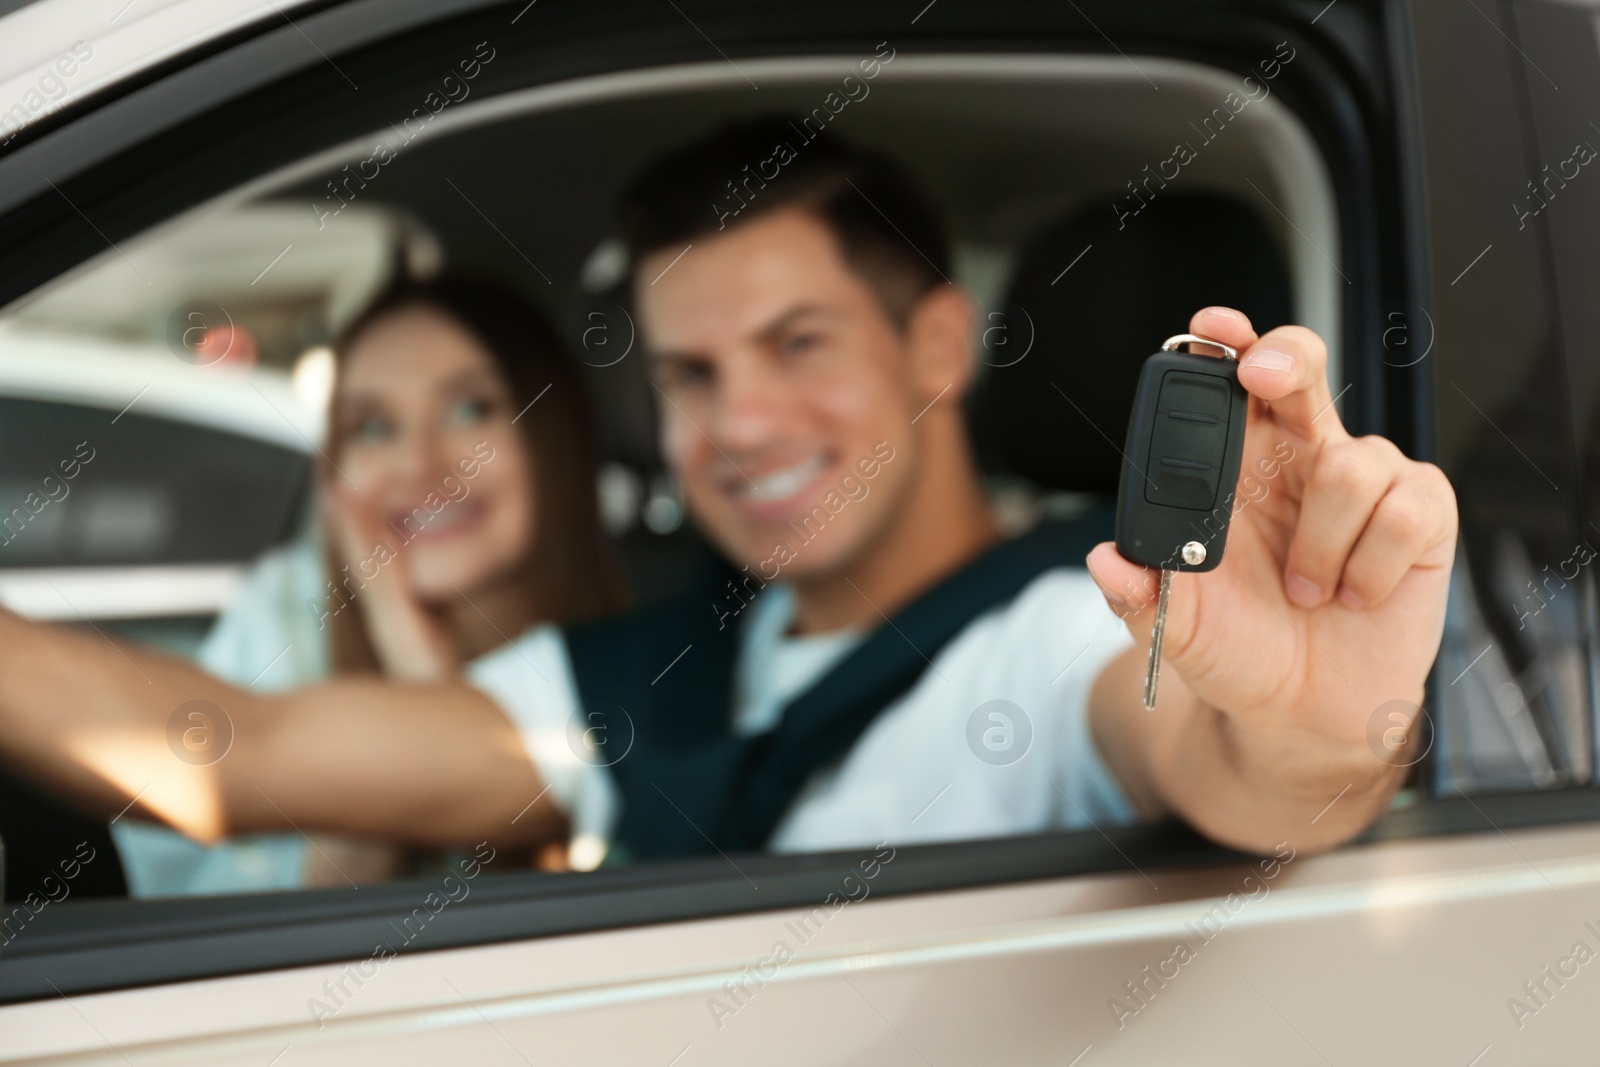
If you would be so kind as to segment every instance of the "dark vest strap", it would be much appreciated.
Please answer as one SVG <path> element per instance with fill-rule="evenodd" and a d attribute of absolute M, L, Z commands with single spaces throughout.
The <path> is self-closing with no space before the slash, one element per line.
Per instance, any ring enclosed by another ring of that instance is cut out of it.
<path fill-rule="evenodd" d="M 718 617 L 727 610 L 724 582 L 706 581 L 704 593 L 664 607 L 569 628 L 565 635 L 581 707 L 589 725 L 607 726 L 607 747 L 628 740 L 627 754 L 608 766 L 623 795 L 623 818 L 608 860 L 694 854 L 711 850 L 695 827 L 708 825 L 729 788 L 729 778 L 738 765 L 728 726 L 737 646 L 736 619 Z M 681 805 L 681 816 L 667 801 Z"/>
<path fill-rule="evenodd" d="M 1098 513 L 1085 521 L 1044 523 L 1023 537 L 998 544 L 905 606 L 822 678 L 786 706 L 778 728 L 754 738 L 738 738 L 730 730 L 737 635 L 732 620 L 718 620 L 712 595 L 701 601 L 568 631 L 568 645 L 584 710 L 625 711 L 636 732 L 633 750 L 611 768 L 622 794 L 623 810 L 613 848 L 622 858 L 649 858 L 762 848 L 810 775 L 842 758 L 880 712 L 914 685 L 940 651 L 980 614 L 1010 601 L 1039 574 L 1053 567 L 1080 564 L 1090 547 L 1110 532 L 1106 517 Z M 682 658 L 661 674 L 681 651 Z"/>

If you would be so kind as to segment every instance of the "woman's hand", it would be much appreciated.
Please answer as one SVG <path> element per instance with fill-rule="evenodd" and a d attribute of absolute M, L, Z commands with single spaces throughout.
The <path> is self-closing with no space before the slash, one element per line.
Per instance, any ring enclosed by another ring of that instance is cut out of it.
<path fill-rule="evenodd" d="M 347 574 L 356 576 L 343 591 L 348 596 L 351 589 L 361 609 L 360 615 L 384 673 L 393 680 L 415 682 L 444 681 L 456 675 L 462 659 L 438 617 L 415 596 L 404 548 L 377 519 L 336 485 L 326 489 L 323 501 L 336 563 L 349 569 L 330 576 L 341 587 Z"/>

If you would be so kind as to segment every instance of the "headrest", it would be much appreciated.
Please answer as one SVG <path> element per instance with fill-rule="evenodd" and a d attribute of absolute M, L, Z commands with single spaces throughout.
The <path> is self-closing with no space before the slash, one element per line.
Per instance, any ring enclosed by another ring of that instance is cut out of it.
<path fill-rule="evenodd" d="M 1110 208 L 1089 209 L 1045 229 L 1022 250 L 1000 318 L 981 325 L 1005 329 L 1005 345 L 984 344 L 985 376 L 973 393 L 968 411 L 980 462 L 987 473 L 1025 477 L 1045 489 L 1116 494 L 1127 422 L 1142 363 L 1170 335 L 1187 332 L 1191 314 L 1206 305 L 1225 305 L 1245 311 L 1259 332 L 1293 320 L 1288 266 L 1277 240 L 1254 211 L 1235 198 L 1216 194 L 1162 195 L 1135 214 L 1118 219 Z"/>

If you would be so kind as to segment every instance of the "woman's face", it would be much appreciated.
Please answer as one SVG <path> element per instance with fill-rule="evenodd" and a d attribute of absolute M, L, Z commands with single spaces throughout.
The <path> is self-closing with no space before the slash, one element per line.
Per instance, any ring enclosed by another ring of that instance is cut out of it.
<path fill-rule="evenodd" d="M 358 335 L 344 356 L 338 408 L 333 414 L 333 485 L 365 536 L 361 543 L 383 541 L 403 555 L 415 595 L 428 602 L 446 603 L 487 585 L 526 557 L 532 547 L 536 520 L 532 460 L 513 420 L 519 415 L 512 393 L 483 344 L 444 312 L 425 306 L 397 310 L 374 321 Z M 347 560 L 368 575 L 381 561 Z"/>

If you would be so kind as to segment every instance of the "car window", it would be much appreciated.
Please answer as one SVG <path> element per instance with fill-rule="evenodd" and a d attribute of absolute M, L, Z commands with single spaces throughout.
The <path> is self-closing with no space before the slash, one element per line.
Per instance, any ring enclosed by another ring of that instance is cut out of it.
<path fill-rule="evenodd" d="M 1418 45 L 1424 71 L 1436 85 L 1458 64 L 1472 64 L 1474 93 L 1484 93 L 1467 126 L 1459 97 L 1446 102 L 1422 91 L 1422 121 L 1434 130 L 1428 164 L 1433 223 L 1441 236 L 1433 251 L 1434 304 L 1397 319 L 1391 363 L 1423 365 L 1432 360 L 1440 457 L 1460 496 L 1462 535 L 1446 640 L 1438 663 L 1435 778 L 1442 794 L 1557 788 L 1587 783 L 1593 777 L 1593 705 L 1588 678 L 1594 627 L 1590 567 L 1597 535 L 1583 511 L 1590 363 L 1582 338 L 1591 302 L 1581 295 L 1585 270 L 1566 248 L 1583 234 L 1589 202 L 1581 188 L 1564 190 L 1546 218 L 1542 176 L 1594 132 L 1562 107 L 1548 76 L 1564 75 L 1569 83 L 1593 76 L 1594 41 L 1553 33 L 1563 14 L 1589 34 L 1585 15 L 1550 5 L 1528 5 L 1522 18 L 1542 37 L 1538 66 L 1465 28 L 1450 32 L 1447 45 Z M 1531 113 L 1541 134 L 1537 152 L 1483 153 L 1485 146 L 1512 137 Z M 1490 290 L 1521 308 L 1515 327 L 1476 306 Z M 1475 159 L 1469 196 L 1455 164 L 1468 153 Z M 1502 215 L 1486 213 L 1482 203 L 1507 203 Z"/>
<path fill-rule="evenodd" d="M 63 381 L 44 416 L 106 422 L 93 480 L 41 520 L 58 524 L 51 557 L 15 557 L 17 566 L 232 565 L 234 582 L 201 616 L 193 652 L 238 683 L 314 680 L 327 666 L 326 651 L 302 655 L 295 642 L 323 645 L 338 589 L 318 580 L 325 531 L 315 512 L 317 471 L 328 473 L 327 346 L 386 283 L 465 264 L 533 294 L 577 352 L 599 411 L 601 505 L 639 604 L 666 602 L 709 557 L 657 452 L 650 379 L 608 234 L 610 205 L 627 174 L 656 152 L 748 107 L 731 72 L 708 72 L 690 88 L 557 105 L 499 100 L 493 121 L 476 121 L 468 71 L 492 69 L 497 53 L 485 42 L 459 59 L 464 68 L 429 108 L 230 198 L 133 238 L 6 311 L 3 355 L 21 367 L 33 344 L 75 351 L 112 369 L 123 392 L 102 379 L 82 398 L 63 395 L 89 377 L 56 360 Z M 1186 110 L 1232 92 L 1229 75 L 1191 63 L 1156 64 L 1181 105 L 1126 94 L 1133 71 L 1073 57 L 973 72 L 962 65 L 895 55 L 887 44 L 872 59 L 887 76 L 857 88 L 857 111 L 839 116 L 841 134 L 881 146 L 927 182 L 951 222 L 956 279 L 976 293 L 984 312 L 975 334 L 985 377 L 972 411 L 998 506 L 1016 531 L 1051 513 L 1087 515 L 1084 545 L 1092 544 L 1117 475 L 1122 415 L 1103 412 L 1102 395 L 1121 407 L 1129 382 L 1080 374 L 1065 401 L 1045 384 L 1083 347 L 1132 366 L 1202 303 L 1238 303 L 1265 325 L 1300 319 L 1339 337 L 1338 222 L 1325 169 L 1302 126 L 1265 88 L 1237 121 L 1226 108 L 1210 116 L 1198 154 L 1165 181 L 1141 176 L 1170 162 Z M 132 861 L 136 896 L 252 885 L 201 869 L 207 860 Z M 777 79 L 763 105 L 833 118 L 817 99 L 837 99 L 827 62 Z M 1241 284 L 1195 284 L 1160 251 L 1173 241 L 1204 241 L 1240 265 Z M 681 644 L 708 641 L 743 612 L 739 597 L 698 622 Z M 95 530 L 94 492 L 116 503 L 118 540 Z M 158 850 L 147 829 L 119 827 L 129 856 Z M 82 613 L 92 620 L 160 615 L 154 604 Z M 562 144 L 568 167 L 539 168 L 537 145 Z M 1076 326 L 1075 307 L 1118 307 L 1101 325 Z M 320 865 L 334 847 L 321 841 L 284 862 Z M 1040 431 L 1065 420 L 1081 450 Z M 1260 59 L 1268 73 L 1293 60 L 1288 46 Z M 1099 244 L 1091 269 L 1070 275 L 1075 256 Z M 973 166 L 985 157 L 1015 160 L 1004 173 Z M 1217 143 L 1224 119 L 1237 122 L 1237 137 Z M 19 483 L 37 456 L 15 454 Z M 986 749 L 969 761 L 981 772 L 995 761 Z M 1032 119 L 1013 114 L 1022 98 L 1033 100 Z M 779 833 L 803 847 L 804 825 Z M 255 889 L 297 882 L 275 873 Z"/>
<path fill-rule="evenodd" d="M 1374 235 L 1400 209 L 1351 161 L 1364 130 L 1333 132 L 1304 118 L 1302 52 L 1276 38 L 1231 65 L 1151 54 L 1128 60 L 1078 47 L 1003 57 L 846 48 L 729 64 L 697 57 L 665 69 L 595 66 L 592 76 L 541 85 L 512 46 L 469 25 L 440 34 L 379 85 L 377 111 L 299 111 L 223 167 L 205 195 L 125 217 L 91 256 L 0 311 L 0 403 L 65 434 L 36 453 L 54 471 L 85 440 L 96 449 L 64 500 L 46 504 L 27 521 L 59 524 L 47 555 L 0 557 L 0 597 L 26 612 L 136 632 L 163 618 L 183 620 L 175 646 L 241 685 L 275 687 L 328 671 L 323 621 L 344 598 L 327 565 L 318 479 L 342 480 L 326 455 L 331 433 L 381 440 L 384 419 L 330 415 L 330 345 L 391 282 L 466 268 L 505 285 L 540 308 L 573 352 L 595 406 L 597 496 L 606 537 L 641 609 L 668 604 L 716 561 L 660 455 L 656 397 L 610 222 L 610 203 L 640 162 L 729 118 L 791 110 L 883 150 L 925 182 L 951 226 L 953 278 L 978 300 L 973 343 L 982 367 L 970 414 L 987 490 L 1012 533 L 1050 516 L 1080 521 L 1088 544 L 1103 533 L 1124 424 L 1128 385 L 1077 367 L 1097 355 L 1136 361 L 1186 325 L 1187 311 L 1204 303 L 1237 302 L 1264 326 L 1303 321 L 1329 340 L 1341 411 L 1354 427 L 1378 431 L 1406 421 L 1384 407 L 1382 279 L 1398 276 L 1402 255 Z M 330 889 L 436 874 L 474 846 L 377 857 L 356 842 L 285 832 L 204 854 L 159 828 L 130 819 L 115 829 L 134 898 Z M 77 608 L 52 610 L 30 570 L 118 572 L 183 567 L 211 583 L 175 605 L 174 582 L 131 584 L 116 605 L 66 591 Z M 959 743 L 975 772 L 996 770 L 1024 735 L 1010 710 L 977 707 Z M 704 603 L 661 662 L 663 676 L 740 619 L 746 603 L 737 595 Z M 606 771 L 613 719 L 560 732 L 566 760 Z M 1011 835 L 1012 826 L 955 820 L 946 839 L 969 842 Z M 850 98 L 838 72 L 870 55 L 883 73 Z M 1070 807 L 1045 794 L 1028 833 L 1068 826 Z M 566 856 L 509 855 L 496 874 L 583 863 Z M 32 492 L 32 451 L 0 475 L 0 491 Z M 314 75 L 339 90 L 364 69 L 332 60 Z M 1238 266 L 1233 273 L 1195 271 L 1198 249 Z M 1239 110 L 1237 88 L 1247 70 L 1264 89 Z M 1071 839 L 1113 863 L 1094 829 Z M 184 719 L 176 737 L 201 736 L 216 723 Z M 1073 308 L 1097 308 L 1105 323 L 1083 326 Z M 596 885 L 619 885 L 615 870 L 592 874 Z M 951 799 L 932 781 L 924 804 Z"/>

